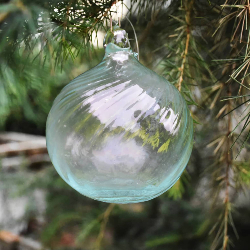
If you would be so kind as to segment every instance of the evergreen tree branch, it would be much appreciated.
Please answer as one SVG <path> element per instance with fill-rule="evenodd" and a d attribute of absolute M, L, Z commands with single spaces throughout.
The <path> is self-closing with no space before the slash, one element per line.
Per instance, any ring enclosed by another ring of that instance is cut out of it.
<path fill-rule="evenodd" d="M 229 212 L 230 206 L 230 200 L 229 193 L 230 183 L 229 176 L 230 168 L 232 160 L 231 141 L 230 137 L 229 136 L 231 133 L 232 127 L 232 123 L 231 114 L 229 114 L 227 118 L 228 118 L 228 122 L 227 143 L 227 149 L 225 153 L 226 154 L 225 159 L 226 157 L 226 164 L 225 183 L 225 197 L 224 202 L 225 206 L 224 223 L 224 233 L 223 246 L 223 250 L 226 250 L 228 245 L 229 239 L 228 232 L 229 216 L 230 210 Z M 231 99 L 228 100 L 228 106 L 227 104 L 228 111 L 231 110 Z M 231 86 L 229 86 L 228 95 L 230 98 L 231 94 Z"/>
<path fill-rule="evenodd" d="M 103 220 L 101 224 L 101 228 L 97 239 L 96 242 L 95 250 L 99 250 L 101 249 L 101 245 L 104 235 L 106 227 L 107 224 L 111 213 L 113 210 L 115 206 L 116 205 L 112 203 L 112 204 L 109 205 L 106 210 L 103 214 Z"/>
<path fill-rule="evenodd" d="M 178 90 L 181 92 L 182 84 L 183 80 L 184 70 L 187 58 L 189 48 L 190 38 L 190 34 L 191 16 L 191 12 L 194 2 L 194 0 L 191 0 L 190 2 L 187 0 L 186 0 L 185 5 L 186 17 L 185 15 L 186 21 L 186 41 L 184 53 L 182 63 L 180 69 L 180 76 L 177 85 Z"/>

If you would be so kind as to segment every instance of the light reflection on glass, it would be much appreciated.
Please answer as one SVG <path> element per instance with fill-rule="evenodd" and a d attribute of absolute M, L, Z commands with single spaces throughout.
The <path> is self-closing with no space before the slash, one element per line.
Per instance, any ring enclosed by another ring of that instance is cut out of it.
<path fill-rule="evenodd" d="M 83 101 L 82 106 L 90 105 L 88 112 L 98 118 L 103 125 L 108 126 L 112 123 L 112 127 L 122 127 L 126 129 L 130 129 L 132 132 L 136 132 L 141 127 L 137 122 L 142 116 L 146 117 L 154 114 L 160 109 L 160 107 L 155 98 L 153 98 L 146 93 L 139 85 L 133 85 L 128 87 L 131 81 L 125 82 L 110 88 L 111 84 L 106 85 L 93 90 L 89 91 L 81 97 L 91 96 Z M 177 124 L 178 120 L 178 114 L 174 114 L 174 112 L 171 108 L 167 108 L 163 107 L 159 112 L 160 116 L 159 122 L 163 124 L 166 130 L 173 134 L 177 133 L 180 126 L 180 124 Z M 136 111 L 140 111 L 138 117 L 134 115 Z"/>

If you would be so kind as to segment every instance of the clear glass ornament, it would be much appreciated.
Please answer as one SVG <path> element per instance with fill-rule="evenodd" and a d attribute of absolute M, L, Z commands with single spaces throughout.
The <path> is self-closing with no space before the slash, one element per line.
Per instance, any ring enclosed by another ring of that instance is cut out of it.
<path fill-rule="evenodd" d="M 113 203 L 132 203 L 146 201 L 158 196 L 170 188 L 178 179 L 185 168 L 190 157 L 193 144 L 193 122 L 184 99 L 175 87 L 162 77 L 140 64 L 135 53 L 131 51 L 129 42 L 126 32 L 118 27 L 114 27 L 112 32 L 108 32 L 104 40 L 105 56 L 100 64 L 77 77 L 66 86 L 56 98 L 47 120 L 47 148 L 53 164 L 60 175 L 69 185 L 82 194 L 97 200 Z"/>

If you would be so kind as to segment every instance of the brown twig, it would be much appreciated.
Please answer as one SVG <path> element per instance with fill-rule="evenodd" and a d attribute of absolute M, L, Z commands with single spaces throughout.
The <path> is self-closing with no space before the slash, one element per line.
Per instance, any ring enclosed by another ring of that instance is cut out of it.
<path fill-rule="evenodd" d="M 230 199 L 229 194 L 230 182 L 229 178 L 230 178 L 229 174 L 231 163 L 232 157 L 231 148 L 230 150 L 231 144 L 230 134 L 232 129 L 231 117 L 231 113 L 229 113 L 227 119 L 228 117 L 228 127 L 227 136 L 228 134 L 227 143 L 227 149 L 225 153 L 226 163 L 225 183 L 225 199 L 224 201 L 225 205 L 224 224 L 224 233 L 223 246 L 223 250 L 226 250 L 228 245 L 229 236 L 228 235 L 228 222 L 229 224 L 228 218 L 229 220 Z M 227 112 L 230 112 L 232 108 L 231 101 L 229 98 L 227 108 Z M 229 86 L 228 95 L 229 96 L 231 96 L 231 86 Z"/>
<path fill-rule="evenodd" d="M 101 226 L 100 232 L 97 239 L 96 244 L 95 250 L 96 248 L 96 250 L 100 250 L 101 246 L 102 239 L 103 239 L 107 223 L 109 219 L 109 217 L 115 205 L 116 204 L 110 204 L 107 208 L 103 215 L 103 220 Z"/>
<path fill-rule="evenodd" d="M 180 70 L 180 76 L 177 85 L 179 91 L 181 91 L 184 74 L 184 71 L 187 58 L 189 48 L 190 40 L 190 34 L 191 16 L 191 12 L 194 2 L 194 0 L 191 0 L 190 2 L 187 0 L 186 0 L 185 4 L 186 16 L 185 15 L 186 21 L 186 41 L 185 48 L 183 56 L 183 58 L 181 66 L 179 70 Z"/>

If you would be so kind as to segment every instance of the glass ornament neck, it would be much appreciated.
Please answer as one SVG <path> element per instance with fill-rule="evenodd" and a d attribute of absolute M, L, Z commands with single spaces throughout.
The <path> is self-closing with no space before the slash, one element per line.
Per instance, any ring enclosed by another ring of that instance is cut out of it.
<path fill-rule="evenodd" d="M 131 53 L 131 54 L 133 53 L 131 49 L 129 48 L 122 48 L 116 45 L 117 44 L 110 43 L 108 44 L 107 45 L 105 49 L 105 57 L 106 57 L 111 54 L 114 53 L 120 52 Z"/>
<path fill-rule="evenodd" d="M 129 41 L 127 32 L 123 29 L 122 29 L 118 26 L 114 26 L 112 30 L 110 29 L 106 34 L 104 38 L 103 45 L 105 49 L 105 58 L 109 55 L 113 53 L 121 52 L 133 53 L 130 46 L 130 42 Z"/>

